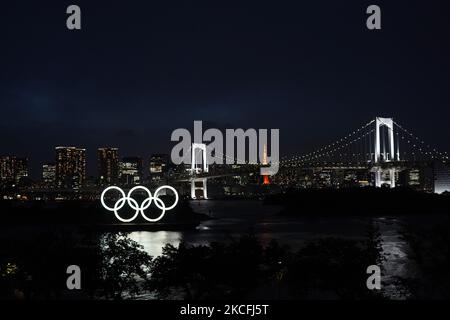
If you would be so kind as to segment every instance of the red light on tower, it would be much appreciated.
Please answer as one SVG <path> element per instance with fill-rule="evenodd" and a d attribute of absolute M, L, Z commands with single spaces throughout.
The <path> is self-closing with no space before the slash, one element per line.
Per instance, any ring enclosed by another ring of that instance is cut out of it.
<path fill-rule="evenodd" d="M 267 148 L 265 143 L 263 147 L 263 152 L 262 165 L 266 166 L 268 164 L 267 157 Z M 269 185 L 270 183 L 269 176 L 267 175 L 263 175 L 263 185 Z"/>

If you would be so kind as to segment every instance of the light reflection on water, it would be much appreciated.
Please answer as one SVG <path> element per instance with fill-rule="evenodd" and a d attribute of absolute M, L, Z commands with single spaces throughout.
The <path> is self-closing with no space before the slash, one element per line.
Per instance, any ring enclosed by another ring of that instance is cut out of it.
<path fill-rule="evenodd" d="M 132 232 L 127 236 L 131 239 L 142 245 L 144 250 L 152 256 L 158 256 L 162 254 L 163 247 L 167 244 L 171 244 L 177 247 L 181 241 L 182 235 L 180 232 L 166 231 L 158 231 L 154 232 L 142 231 L 138 231 L 136 232 Z"/>
<path fill-rule="evenodd" d="M 310 219 L 292 218 L 277 216 L 276 214 L 282 208 L 278 206 L 266 206 L 260 201 L 207 201 L 192 201 L 191 206 L 197 212 L 207 214 L 215 218 L 202 222 L 195 230 L 181 231 L 151 231 L 131 232 L 129 237 L 141 244 L 150 255 L 155 256 L 162 254 L 162 247 L 169 243 L 177 247 L 182 241 L 189 245 L 206 245 L 212 242 L 228 242 L 244 234 L 252 233 L 266 246 L 273 238 L 282 244 L 288 245 L 295 250 L 301 247 L 305 241 L 327 237 L 341 237 L 359 239 L 363 239 L 366 234 L 367 226 L 370 221 L 366 218 L 324 218 Z"/>
<path fill-rule="evenodd" d="M 417 274 L 415 262 L 410 259 L 408 254 L 411 249 L 407 241 L 403 239 L 401 232 L 402 232 L 402 220 L 395 218 L 375 218 L 374 221 L 375 225 L 379 227 L 381 242 L 381 254 L 385 259 L 382 264 L 382 291 L 384 295 L 390 299 L 402 300 L 407 299 L 411 294 L 407 292 L 399 291 L 395 282 L 400 278 L 406 279 L 414 277 Z"/>
<path fill-rule="evenodd" d="M 321 218 L 309 219 L 282 217 L 275 214 L 282 208 L 278 206 L 266 206 L 260 201 L 191 201 L 191 207 L 197 212 L 207 214 L 215 218 L 202 222 L 195 230 L 181 231 L 153 231 L 132 232 L 129 237 L 142 245 L 148 253 L 154 256 L 161 254 L 163 246 L 169 243 L 177 247 L 181 241 L 189 245 L 206 245 L 212 242 L 227 242 L 244 234 L 252 233 L 266 246 L 273 238 L 282 244 L 288 245 L 295 250 L 301 247 L 305 241 L 328 237 L 337 237 L 353 239 L 365 239 L 367 227 L 371 220 L 367 218 Z"/>

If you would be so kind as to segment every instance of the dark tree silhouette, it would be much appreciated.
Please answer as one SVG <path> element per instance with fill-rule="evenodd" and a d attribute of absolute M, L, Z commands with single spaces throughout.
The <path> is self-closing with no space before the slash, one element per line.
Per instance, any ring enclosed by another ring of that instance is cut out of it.
<path fill-rule="evenodd" d="M 366 273 L 367 267 L 374 264 L 373 257 L 366 252 L 366 248 L 356 241 L 331 238 L 327 238 L 309 243 L 298 251 L 289 265 L 288 268 L 286 279 L 295 297 L 309 299 L 324 298 L 337 299 L 357 299 L 378 298 L 382 297 L 375 292 L 367 290 L 366 281 L 368 277 Z"/>
<path fill-rule="evenodd" d="M 122 299 L 125 293 L 133 296 L 140 293 L 143 289 L 141 286 L 143 280 L 146 280 L 149 273 L 152 257 L 148 255 L 138 243 L 126 237 L 125 233 L 109 233 L 104 235 L 100 242 L 102 259 L 99 277 L 101 292 L 106 298 Z"/>

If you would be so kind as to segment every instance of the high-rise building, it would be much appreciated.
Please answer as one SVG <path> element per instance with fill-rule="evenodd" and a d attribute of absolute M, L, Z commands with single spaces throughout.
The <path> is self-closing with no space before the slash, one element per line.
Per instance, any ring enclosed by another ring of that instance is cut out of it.
<path fill-rule="evenodd" d="M 99 180 L 100 184 L 112 184 L 118 182 L 119 174 L 119 165 L 118 148 L 98 148 L 98 166 Z"/>
<path fill-rule="evenodd" d="M 137 184 L 141 183 L 142 179 L 142 174 L 143 162 L 141 158 L 137 157 L 124 157 L 119 165 L 120 169 L 119 174 L 120 182 L 124 184 Z"/>
<path fill-rule="evenodd" d="M 55 150 L 56 154 L 55 169 L 55 176 L 56 186 L 60 187 L 77 188 L 81 187 L 84 184 L 86 176 L 86 150 L 84 149 L 73 147 L 56 147 Z"/>
<path fill-rule="evenodd" d="M 396 185 L 401 186 L 408 187 L 418 191 L 427 192 L 433 192 L 434 188 L 434 179 L 433 168 L 427 164 L 418 165 L 416 164 L 397 173 L 397 178 Z"/>
<path fill-rule="evenodd" d="M 0 159 L 0 178 L 1 182 L 13 182 L 15 179 L 15 163 L 16 157 L 12 156 L 1 156 Z"/>
<path fill-rule="evenodd" d="M 5 182 L 14 183 L 18 183 L 22 177 L 28 177 L 28 158 L 19 158 L 15 156 L 2 156 L 0 159 L 0 181 Z"/>
<path fill-rule="evenodd" d="M 55 181 L 56 173 L 56 167 L 54 163 L 47 163 L 42 165 L 42 180 L 45 184 L 50 185 L 54 185 Z"/>
<path fill-rule="evenodd" d="M 151 180 L 155 181 L 163 179 L 163 178 L 167 171 L 168 161 L 169 158 L 167 154 L 155 154 L 151 155 L 149 163 L 150 177 Z"/>
<path fill-rule="evenodd" d="M 421 173 L 419 168 L 413 168 L 409 170 L 408 179 L 408 185 L 411 186 L 420 186 L 421 182 Z"/>
<path fill-rule="evenodd" d="M 26 158 L 16 158 L 15 169 L 15 179 L 16 183 L 20 182 L 21 179 L 25 177 L 28 177 L 28 159 Z"/>

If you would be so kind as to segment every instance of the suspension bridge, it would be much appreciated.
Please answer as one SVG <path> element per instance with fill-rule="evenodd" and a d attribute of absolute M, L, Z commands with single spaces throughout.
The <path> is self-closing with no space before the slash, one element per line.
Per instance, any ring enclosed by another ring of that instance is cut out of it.
<path fill-rule="evenodd" d="M 387 184 L 391 188 L 395 187 L 395 173 L 404 169 L 407 163 L 414 162 L 439 161 L 447 165 L 449 158 L 447 152 L 441 152 L 435 147 L 427 143 L 414 133 L 390 118 L 377 117 L 357 128 L 346 135 L 334 141 L 311 152 L 305 154 L 282 157 L 277 163 L 281 171 L 296 168 L 326 167 L 332 169 L 358 168 L 370 170 L 374 175 L 374 184 L 377 188 Z M 195 143 L 191 145 L 190 156 L 189 180 L 191 184 L 191 199 L 197 199 L 196 191 L 200 190 L 204 199 L 208 199 L 207 186 L 207 180 L 224 176 L 228 174 L 215 175 L 209 171 L 210 164 L 217 158 L 220 162 L 255 165 L 255 169 L 272 163 L 265 161 L 261 163 L 250 163 L 244 159 L 231 158 L 226 155 L 216 151 L 208 152 L 208 148 L 205 144 Z M 265 147 L 263 159 L 267 158 Z M 237 175 L 236 171 L 228 175 Z M 265 176 L 264 182 L 268 181 Z"/>

